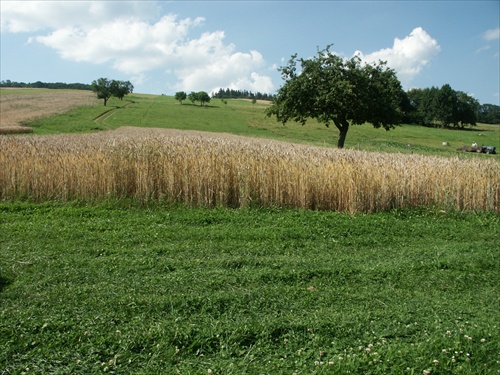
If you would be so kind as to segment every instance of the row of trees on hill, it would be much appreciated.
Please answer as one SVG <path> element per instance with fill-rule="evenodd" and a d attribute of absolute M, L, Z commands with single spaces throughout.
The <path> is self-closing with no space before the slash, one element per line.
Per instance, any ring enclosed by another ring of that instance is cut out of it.
<path fill-rule="evenodd" d="M 106 78 L 99 78 L 98 80 L 94 80 L 91 85 L 91 88 L 94 93 L 96 93 L 98 99 L 104 99 L 104 106 L 106 106 L 108 100 L 113 96 L 123 100 L 123 97 L 128 94 L 133 92 L 134 86 L 128 81 L 110 80 Z"/>
<path fill-rule="evenodd" d="M 204 91 L 196 92 L 190 92 L 188 95 L 185 91 L 180 91 L 175 93 L 175 99 L 181 103 L 187 99 L 193 103 L 200 102 L 200 105 L 204 105 L 205 103 L 209 103 L 212 98 L 223 99 L 241 99 L 264 100 L 271 100 L 276 96 L 268 94 L 263 94 L 259 92 L 255 94 L 249 91 L 245 90 L 234 90 L 229 88 L 225 90 L 221 89 L 216 93 L 212 93 L 212 97 Z"/>
<path fill-rule="evenodd" d="M 182 104 L 183 101 L 187 99 L 191 101 L 193 105 L 194 104 L 199 101 L 201 106 L 202 106 L 210 102 L 211 98 L 209 94 L 204 91 L 196 92 L 191 92 L 187 95 L 185 91 L 180 91 L 175 93 L 175 100 L 179 101 Z"/>
<path fill-rule="evenodd" d="M 223 99 L 247 99 L 266 100 L 270 100 L 274 99 L 275 95 L 264 93 L 259 92 L 255 93 L 247 90 L 234 90 L 229 88 L 225 89 L 220 88 L 217 93 L 212 93 L 212 98 Z"/>
<path fill-rule="evenodd" d="M 19 82 L 8 80 L 2 80 L 0 83 L 0 87 L 13 88 L 37 88 L 60 89 L 64 89 L 87 90 L 91 90 L 91 84 L 75 83 L 65 83 L 61 82 L 49 83 L 38 81 L 31 83 Z"/>

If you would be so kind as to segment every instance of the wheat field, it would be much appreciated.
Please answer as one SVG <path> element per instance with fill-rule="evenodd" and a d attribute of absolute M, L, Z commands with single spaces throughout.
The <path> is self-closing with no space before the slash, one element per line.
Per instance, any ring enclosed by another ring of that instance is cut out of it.
<path fill-rule="evenodd" d="M 222 134 L 161 129 L 129 128 L 97 134 L 40 136 L 0 136 L 0 200 L 27 199 L 39 202 L 53 200 L 61 201 L 82 200 L 96 202 L 112 199 L 128 198 L 144 204 L 153 202 L 164 203 L 179 202 L 190 206 L 227 207 L 272 206 L 365 213 L 423 206 L 462 210 L 498 210 L 500 195 L 500 162 L 494 159 L 434 157 L 410 154 L 393 154 L 324 148 Z"/>

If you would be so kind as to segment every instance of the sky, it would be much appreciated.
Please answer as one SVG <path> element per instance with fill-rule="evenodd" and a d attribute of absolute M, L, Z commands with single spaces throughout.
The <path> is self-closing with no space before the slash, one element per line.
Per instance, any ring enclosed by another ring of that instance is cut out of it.
<path fill-rule="evenodd" d="M 0 0 L 1 39 L 0 44 L 0 81 L 89 83 L 101 77 L 129 81 L 133 84 L 137 93 L 173 95 L 176 91 L 205 91 L 209 93 L 224 88 L 273 94 L 284 84 L 278 68 L 285 65 L 294 53 L 301 58 L 311 58 L 331 44 L 330 50 L 346 59 L 358 54 L 367 63 L 386 61 L 388 66 L 395 70 L 405 90 L 449 84 L 455 91 L 462 91 L 474 97 L 482 104 L 488 103 L 500 105 L 500 47 L 500 0 L 449 1 L 313 1 L 278 0 L 274 1 L 209 1 L 22 1 Z"/>

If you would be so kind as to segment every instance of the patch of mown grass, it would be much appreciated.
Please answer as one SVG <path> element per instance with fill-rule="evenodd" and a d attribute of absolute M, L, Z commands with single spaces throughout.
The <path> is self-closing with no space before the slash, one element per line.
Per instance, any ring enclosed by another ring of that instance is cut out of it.
<path fill-rule="evenodd" d="M 98 372 L 154 374 L 159 373 L 251 374 L 258 373 L 421 373 L 428 370 L 433 374 L 468 373 L 490 374 L 499 370 L 498 353 L 500 349 L 498 287 L 500 279 L 498 215 L 490 213 L 451 213 L 417 210 L 365 215 L 279 209 L 187 209 L 180 207 L 138 209 L 121 203 L 93 206 L 78 204 L 36 204 L 12 202 L 0 204 L 0 367 L 4 373 L 94 373 Z"/>

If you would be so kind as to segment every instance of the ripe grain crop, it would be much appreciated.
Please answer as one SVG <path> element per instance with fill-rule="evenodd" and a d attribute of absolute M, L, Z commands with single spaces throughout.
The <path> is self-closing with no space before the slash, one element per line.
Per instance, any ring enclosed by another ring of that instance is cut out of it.
<path fill-rule="evenodd" d="M 224 207 L 277 206 L 365 213 L 423 206 L 462 210 L 498 210 L 500 198 L 500 163 L 494 159 L 469 159 L 436 157 L 408 154 L 391 154 L 326 148 L 211 133 L 157 129 L 123 128 L 119 130 L 97 134 L 75 135 L 0 137 L 0 199 L 29 199 L 35 201 L 57 200 L 61 201 L 76 200 L 103 201 L 109 199 L 131 199 L 144 204 L 153 202 L 166 203 L 180 202 L 190 206 Z"/>

